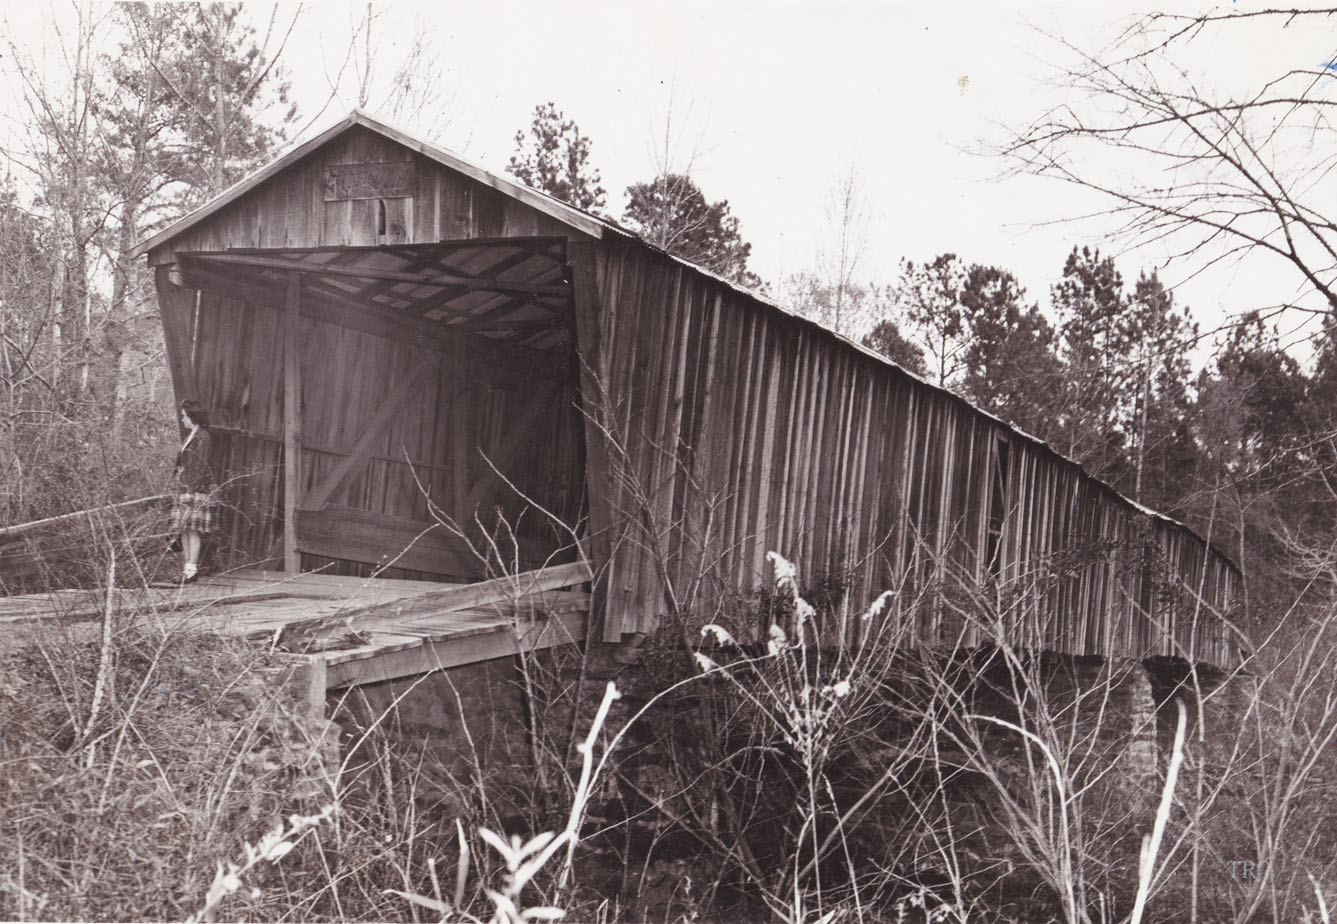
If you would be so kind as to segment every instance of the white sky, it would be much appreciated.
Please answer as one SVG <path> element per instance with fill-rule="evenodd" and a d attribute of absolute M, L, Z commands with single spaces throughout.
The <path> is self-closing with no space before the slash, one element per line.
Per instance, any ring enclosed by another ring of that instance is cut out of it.
<path fill-rule="evenodd" d="M 620 214 L 625 186 L 652 177 L 662 152 L 670 101 L 675 167 L 687 166 L 709 199 L 727 198 L 753 248 L 753 268 L 769 281 L 806 267 L 830 226 L 824 210 L 829 188 L 854 166 L 867 189 L 870 224 L 865 270 L 869 278 L 892 281 L 899 257 L 927 258 L 949 249 L 970 261 L 999 262 L 1013 268 L 1039 295 L 1060 269 L 1071 241 L 1061 233 L 1038 245 L 1029 224 L 1053 216 L 1037 206 L 1026 181 L 1000 185 L 989 181 L 1000 165 L 965 153 L 998 119 L 1031 114 L 1016 105 L 1034 94 L 1033 38 L 1020 11 L 975 5 L 737 2 L 655 4 L 582 2 L 548 3 L 452 4 L 434 16 L 424 3 L 415 12 L 432 24 L 456 90 L 440 143 L 497 170 L 505 169 L 518 127 L 527 126 L 535 105 L 551 99 L 593 140 L 592 159 L 601 171 L 614 214 Z M 339 47 L 346 22 L 328 22 L 311 56 Z M 302 66 L 291 71 L 307 93 Z"/>
<path fill-rule="evenodd" d="M 528 125 L 535 105 L 552 100 L 593 140 L 592 162 L 601 170 L 612 216 L 619 217 L 628 184 L 652 178 L 663 155 L 666 115 L 672 102 L 673 167 L 690 171 L 709 200 L 727 198 L 753 248 L 752 268 L 775 286 L 788 273 L 812 268 L 815 252 L 832 238 L 825 202 L 834 183 L 853 167 L 863 182 L 870 222 L 860 275 L 868 282 L 894 282 L 901 257 L 923 261 L 948 250 L 969 261 L 1009 268 L 1042 306 L 1072 244 L 1090 244 L 1114 255 L 1128 285 L 1163 256 L 1154 252 L 1122 253 L 1100 225 L 1055 224 L 1098 205 L 1060 184 L 1000 175 L 1001 163 L 976 154 L 982 141 L 1001 139 L 999 124 L 1019 125 L 1062 98 L 1063 89 L 1045 85 L 1048 64 L 1062 53 L 1044 34 L 1061 33 L 1080 47 L 1094 49 L 1110 41 L 1135 14 L 1129 7 L 987 3 L 911 3 L 870 0 L 695 0 L 656 4 L 606 0 L 450 2 L 377 2 L 371 59 L 381 81 L 388 79 L 420 32 L 426 37 L 443 77 L 445 101 L 415 114 L 390 116 L 374 94 L 368 109 L 498 172 L 504 172 L 517 130 Z M 331 102 L 330 80 L 347 52 L 352 22 L 365 13 L 365 3 L 307 3 L 284 58 L 295 96 L 307 116 L 324 111 L 306 135 L 323 128 L 354 106 L 357 94 L 345 82 L 341 98 Z M 1206 328 L 1235 312 L 1297 298 L 1293 278 L 1256 263 L 1199 277 L 1176 291 Z M 1237 48 L 1220 55 L 1222 79 L 1248 79 L 1277 67 L 1276 49 Z M 251 17 L 263 25 L 270 7 L 255 3 Z M 1187 273 L 1172 266 L 1161 277 L 1172 285 Z M 28 29 L 15 7 L 5 28 Z"/>
<path fill-rule="evenodd" d="M 1164 252 L 1122 253 L 1101 224 L 1054 224 L 1100 205 L 1062 184 L 1001 174 L 1002 163 L 978 154 L 983 143 L 1003 137 L 1000 125 L 1019 125 L 1062 97 L 1063 89 L 1046 84 L 1061 51 L 1045 34 L 1061 34 L 1082 48 L 1100 48 L 1137 14 L 1130 7 L 984 3 L 738 0 L 660 4 L 571 0 L 565 4 L 504 0 L 495 3 L 381 4 L 373 59 L 388 72 L 402 57 L 418 28 L 429 36 L 449 84 L 448 122 L 393 119 L 496 171 L 504 171 L 517 129 L 528 125 L 535 105 L 552 99 L 591 138 L 614 218 L 621 213 L 626 185 L 652 177 L 663 153 L 670 102 L 674 167 L 690 169 L 708 199 L 727 198 L 752 249 L 752 268 L 774 286 L 785 275 L 812 267 L 816 250 L 832 239 L 826 204 L 833 184 L 853 167 L 867 190 L 868 238 L 860 273 L 867 281 L 893 282 L 902 256 L 920 261 L 950 250 L 969 262 L 991 263 L 1010 269 L 1043 306 L 1073 244 L 1088 244 L 1114 255 L 1128 285 L 1164 258 Z M 1233 313 L 1298 297 L 1291 278 L 1256 264 L 1210 273 L 1179 286 L 1177 297 L 1207 329 Z M 311 112 L 329 97 L 328 60 L 346 50 L 349 23 L 364 7 L 322 7 L 318 41 L 303 41 L 289 68 L 299 98 Z M 1248 78 L 1277 64 L 1263 48 L 1221 55 L 1222 79 Z M 1171 286 L 1188 276 L 1188 268 L 1168 267 L 1161 278 Z M 330 118 L 351 108 L 354 95 L 326 111 Z"/>

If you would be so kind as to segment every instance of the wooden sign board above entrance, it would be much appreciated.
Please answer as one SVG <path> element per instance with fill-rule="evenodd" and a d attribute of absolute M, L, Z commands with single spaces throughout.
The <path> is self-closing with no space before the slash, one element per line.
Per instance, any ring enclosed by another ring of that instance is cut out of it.
<path fill-rule="evenodd" d="M 411 197 L 414 193 L 415 177 L 412 164 L 407 161 L 361 164 L 339 164 L 326 166 L 324 172 L 324 201 L 339 201 L 361 199 Z"/>

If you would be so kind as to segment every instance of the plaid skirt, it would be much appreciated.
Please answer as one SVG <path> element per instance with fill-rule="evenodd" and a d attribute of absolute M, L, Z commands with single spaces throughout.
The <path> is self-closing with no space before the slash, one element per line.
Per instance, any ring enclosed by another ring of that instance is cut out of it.
<path fill-rule="evenodd" d="M 202 493 L 182 492 L 175 497 L 171 512 L 171 529 L 175 532 L 190 530 L 203 534 L 211 532 L 215 529 L 218 500 L 212 492 Z"/>

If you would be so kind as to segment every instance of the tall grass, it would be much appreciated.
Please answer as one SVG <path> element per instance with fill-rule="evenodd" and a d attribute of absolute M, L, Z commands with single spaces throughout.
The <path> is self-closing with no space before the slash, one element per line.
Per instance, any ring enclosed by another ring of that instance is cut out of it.
<path fill-rule="evenodd" d="M 413 681 L 376 711 L 346 719 L 337 756 L 329 724 L 298 709 L 277 656 L 237 641 L 184 631 L 182 615 L 121 610 L 98 622 L 56 622 L 0 653 L 0 917 L 15 919 L 534 920 L 563 911 L 568 920 L 994 921 L 1283 920 L 1326 914 L 1334 880 L 1331 793 L 1337 781 L 1337 671 L 1332 663 L 1337 616 L 1327 604 L 1292 614 L 1293 629 L 1267 638 L 1238 675 L 1210 684 L 1188 663 L 1154 666 L 1150 682 L 1159 712 L 1142 728 L 1132 699 L 1146 682 L 1147 666 L 1026 651 L 1001 632 L 1026 588 L 903 586 L 852 612 L 832 585 L 814 607 L 786 561 L 774 556 L 775 592 L 755 601 L 707 601 L 695 623 L 645 642 L 641 663 L 617 676 L 618 699 L 580 697 L 585 655 L 570 647 L 516 663 L 523 768 L 508 775 L 488 766 L 484 720 L 454 696 L 443 707 L 459 714 L 453 761 L 410 733 Z M 916 646 L 913 630 L 926 607 L 951 607 L 954 624 L 992 639 L 982 648 Z M 107 552 L 103 582 L 140 578 L 149 569 Z M 1181 702 L 1188 728 L 1174 734 Z M 1246 859 L 1255 876 L 1232 875 Z"/>
<path fill-rule="evenodd" d="M 288 708 L 276 688 L 277 664 L 230 640 L 166 630 L 155 624 L 131 620 L 113 629 L 108 639 L 84 624 L 43 630 L 30 646 L 4 652 L 0 673 L 0 867 L 9 872 L 0 882 L 0 917 L 19 920 L 182 919 L 189 916 L 220 863 L 240 847 L 246 837 L 295 810 L 318 810 L 321 797 L 317 739 L 322 731 Z M 272 905 L 272 896 L 251 903 L 257 915 Z"/>

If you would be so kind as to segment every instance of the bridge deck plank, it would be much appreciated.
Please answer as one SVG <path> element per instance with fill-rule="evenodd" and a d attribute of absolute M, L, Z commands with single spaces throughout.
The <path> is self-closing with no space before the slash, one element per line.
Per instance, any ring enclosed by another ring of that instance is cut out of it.
<path fill-rule="evenodd" d="M 576 641 L 582 636 L 590 608 L 588 591 L 555 589 L 554 585 L 573 573 L 569 566 L 554 578 L 531 574 L 518 577 L 515 587 L 537 589 L 508 598 L 451 584 L 354 578 L 309 574 L 292 577 L 273 572 L 239 572 L 206 577 L 191 585 L 167 584 L 115 589 L 111 598 L 116 611 L 143 620 L 154 620 L 167 630 L 244 637 L 259 647 L 278 646 L 319 666 L 329 688 L 379 680 Z M 44 627 L 57 624 L 93 635 L 108 603 L 106 591 L 62 590 L 0 599 L 0 620 L 12 644 L 21 644 Z"/>

